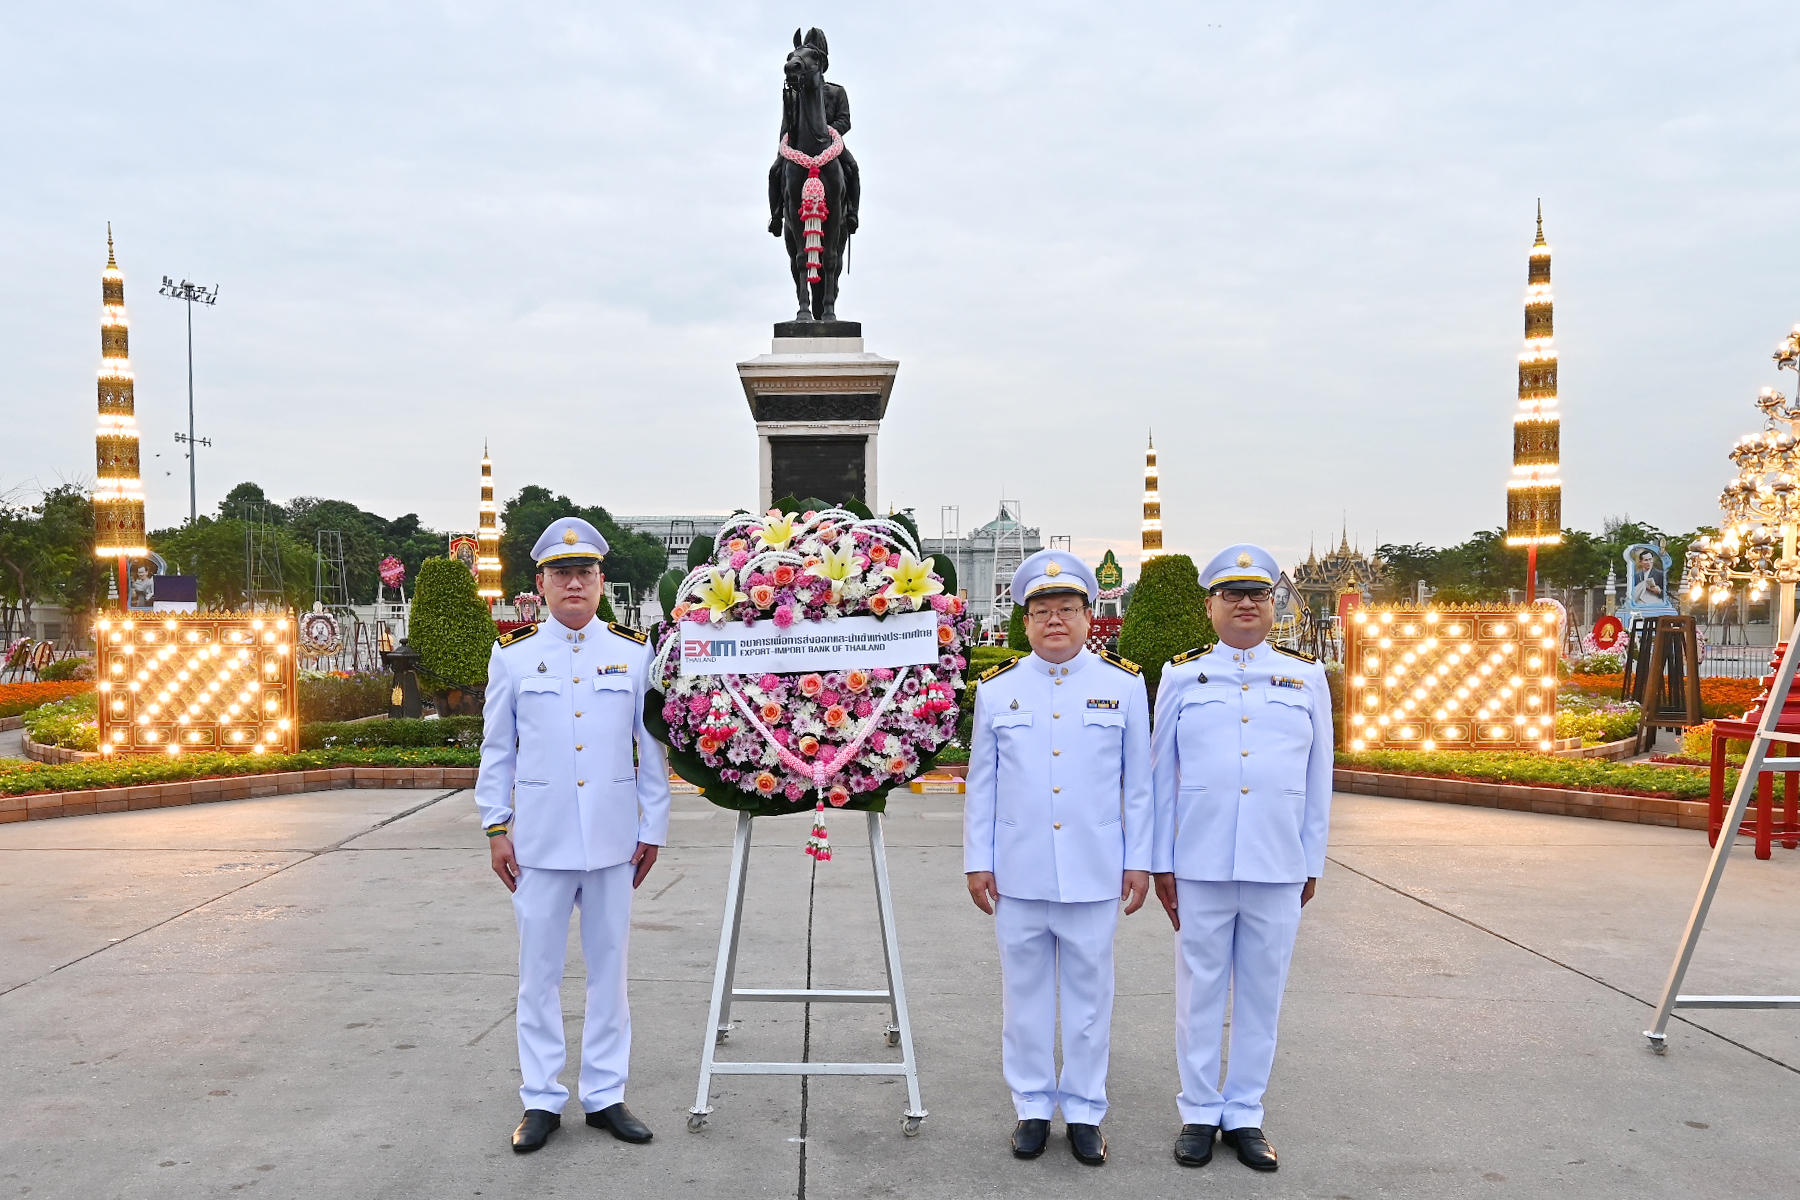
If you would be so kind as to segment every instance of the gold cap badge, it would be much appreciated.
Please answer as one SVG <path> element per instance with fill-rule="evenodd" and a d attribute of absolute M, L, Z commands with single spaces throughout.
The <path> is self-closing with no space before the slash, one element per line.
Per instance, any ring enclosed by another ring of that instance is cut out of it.
<path fill-rule="evenodd" d="M 1240 567 L 1248 567 L 1252 565 L 1252 556 L 1247 552 L 1240 552 L 1236 560 L 1236 565 Z"/>
<path fill-rule="evenodd" d="M 563 534 L 562 539 L 565 544 L 572 545 L 576 544 L 579 540 L 576 531 L 572 528 L 567 528 Z"/>
<path fill-rule="evenodd" d="M 1045 570 L 1046 575 L 1053 577 L 1059 575 L 1062 569 L 1059 563 L 1052 561 L 1047 566 Z"/>

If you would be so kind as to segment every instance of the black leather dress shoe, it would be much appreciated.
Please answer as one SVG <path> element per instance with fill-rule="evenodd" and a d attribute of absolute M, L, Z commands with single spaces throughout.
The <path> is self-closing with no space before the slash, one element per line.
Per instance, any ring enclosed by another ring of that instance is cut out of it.
<path fill-rule="evenodd" d="M 1189 1167 L 1200 1167 L 1210 1162 L 1213 1156 L 1217 1126 L 1197 1123 L 1182 1125 L 1174 1146 L 1174 1157 L 1181 1165 Z"/>
<path fill-rule="evenodd" d="M 525 1110 L 522 1119 L 512 1135 L 511 1144 L 515 1153 L 526 1153 L 538 1150 L 544 1146 L 552 1132 L 559 1128 L 561 1120 L 560 1114 L 538 1109 Z"/>
<path fill-rule="evenodd" d="M 651 1142 L 653 1135 L 652 1131 L 630 1112 L 624 1103 L 620 1102 L 586 1115 L 586 1122 L 589 1126 L 608 1130 L 615 1138 L 630 1143 L 639 1144 Z"/>
<path fill-rule="evenodd" d="M 1012 1151 L 1015 1157 L 1026 1159 L 1036 1158 L 1044 1152 L 1049 1137 L 1050 1121 L 1045 1119 L 1021 1119 L 1017 1124 L 1011 1138 Z"/>
<path fill-rule="evenodd" d="M 1067 1134 L 1073 1155 L 1081 1162 L 1088 1165 L 1102 1165 L 1107 1159 L 1107 1143 L 1096 1124 L 1067 1123 Z"/>
<path fill-rule="evenodd" d="M 1222 1140 L 1228 1145 L 1234 1146 L 1240 1162 L 1258 1171 L 1271 1172 L 1278 1170 L 1277 1154 L 1259 1127 L 1246 1127 L 1238 1129 L 1221 1131 Z"/>

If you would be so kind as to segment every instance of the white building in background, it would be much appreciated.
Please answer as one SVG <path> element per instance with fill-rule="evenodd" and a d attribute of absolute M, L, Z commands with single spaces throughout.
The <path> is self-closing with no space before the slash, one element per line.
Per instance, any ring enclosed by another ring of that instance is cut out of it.
<path fill-rule="evenodd" d="M 686 572 L 688 548 L 696 535 L 714 537 L 722 523 L 732 514 L 726 513 L 673 516 L 614 516 L 616 523 L 626 529 L 655 537 L 662 541 L 668 554 L 667 568 L 675 568 Z"/>
<path fill-rule="evenodd" d="M 954 562 L 959 589 L 969 597 L 970 611 L 990 629 L 1009 620 L 1011 607 L 1009 590 L 1014 570 L 1031 554 L 1044 548 L 1039 528 L 1027 527 L 1022 520 L 1018 501 L 1002 501 L 997 517 L 962 537 L 922 538 L 922 554 L 944 553 Z"/>

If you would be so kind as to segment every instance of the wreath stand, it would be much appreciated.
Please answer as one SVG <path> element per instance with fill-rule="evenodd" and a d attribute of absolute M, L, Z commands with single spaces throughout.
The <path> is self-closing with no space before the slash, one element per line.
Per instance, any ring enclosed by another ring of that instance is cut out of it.
<path fill-rule="evenodd" d="M 1644 1031 L 1650 1047 L 1657 1055 L 1667 1053 L 1666 1027 L 1675 1008 L 1722 1009 L 1800 1009 L 1800 996 L 1692 995 L 1678 994 L 1692 958 L 1748 804 L 1767 765 L 1768 751 L 1773 744 L 1800 744 L 1800 734 L 1776 731 L 1800 666 L 1800 637 L 1790 637 L 1750 741 L 1750 746 L 1692 910 L 1684 930 L 1651 1029 Z M 1762 806 L 1766 818 L 1770 805 Z"/>
<path fill-rule="evenodd" d="M 691 1133 L 703 1130 L 713 1109 L 708 1098 L 714 1075 L 897 1075 L 905 1077 L 909 1104 L 903 1115 L 903 1133 L 915 1137 L 927 1112 L 922 1105 L 883 837 L 882 813 L 867 812 L 869 843 L 888 986 L 885 990 L 848 990 L 737 988 L 735 984 L 753 816 L 739 811 L 696 1097 L 686 1126 Z M 840 1003 L 889 1005 L 890 1013 L 885 1042 L 902 1048 L 901 1062 L 720 1062 L 715 1057 L 716 1047 L 729 1036 L 733 1001 L 749 1003 Z"/>

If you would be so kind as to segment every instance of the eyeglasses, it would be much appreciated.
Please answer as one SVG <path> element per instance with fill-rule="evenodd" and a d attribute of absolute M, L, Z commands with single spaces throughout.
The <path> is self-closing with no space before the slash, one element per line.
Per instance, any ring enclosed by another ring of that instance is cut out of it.
<path fill-rule="evenodd" d="M 1272 600 L 1273 589 L 1269 587 L 1250 589 L 1235 589 L 1223 588 L 1213 591 L 1213 596 L 1234 604 L 1246 599 L 1259 604 Z"/>
<path fill-rule="evenodd" d="M 1047 623 L 1053 618 L 1059 619 L 1066 624 L 1071 622 L 1085 611 L 1082 607 L 1067 605 L 1053 608 L 1045 607 L 1027 611 L 1027 619 L 1041 623 Z"/>

